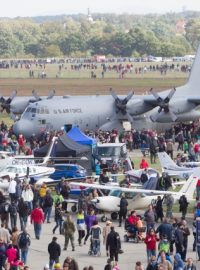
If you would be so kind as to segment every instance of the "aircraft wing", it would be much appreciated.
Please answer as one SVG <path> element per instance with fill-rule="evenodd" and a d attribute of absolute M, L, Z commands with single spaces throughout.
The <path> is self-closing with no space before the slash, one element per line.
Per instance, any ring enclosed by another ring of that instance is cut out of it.
<path fill-rule="evenodd" d="M 70 199 L 65 199 L 64 201 L 68 203 L 78 204 L 78 200 Z"/>
<path fill-rule="evenodd" d="M 200 100 L 199 95 L 198 97 L 194 97 L 186 99 L 189 100 L 187 101 L 194 103 L 198 105 L 200 104 Z"/>
<path fill-rule="evenodd" d="M 106 190 L 115 190 L 113 189 L 119 190 L 123 192 L 129 192 L 145 194 L 154 195 L 169 195 L 169 194 L 173 195 L 177 195 L 177 194 L 181 195 L 180 192 L 163 191 L 155 190 L 151 190 L 136 188 L 128 188 L 116 186 L 104 185 L 96 184 L 80 183 L 74 182 L 70 182 L 69 184 L 74 186 L 74 185 L 78 186 L 87 187 L 95 189 Z"/>

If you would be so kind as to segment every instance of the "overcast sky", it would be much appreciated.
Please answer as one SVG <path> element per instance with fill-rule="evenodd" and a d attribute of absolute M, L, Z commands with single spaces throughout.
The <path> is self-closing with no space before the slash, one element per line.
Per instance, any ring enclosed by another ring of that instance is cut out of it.
<path fill-rule="evenodd" d="M 6 0 L 1 3 L 0 13 L 0 17 L 7 17 L 28 16 L 49 15 L 64 14 L 68 14 L 87 13 L 87 8 L 90 8 L 91 12 L 110 13 L 108 12 L 119 13 L 123 13 L 125 12 L 138 14 L 151 13 L 179 12 L 183 10 L 196 10 L 200 11 L 200 0 Z"/>

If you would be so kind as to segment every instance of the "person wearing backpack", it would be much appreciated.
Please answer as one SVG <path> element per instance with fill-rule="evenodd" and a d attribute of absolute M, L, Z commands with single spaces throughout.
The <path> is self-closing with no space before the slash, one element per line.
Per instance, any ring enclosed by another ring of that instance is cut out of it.
<path fill-rule="evenodd" d="M 100 241 L 101 229 L 99 225 L 98 226 L 98 222 L 96 219 L 93 223 L 93 226 L 91 228 L 91 233 L 90 231 L 91 236 L 92 252 L 94 256 L 100 255 Z"/>
<path fill-rule="evenodd" d="M 50 242 L 48 246 L 49 260 L 49 267 L 51 270 L 53 269 L 53 265 L 55 262 L 55 264 L 59 263 L 59 258 L 61 254 L 61 248 L 59 244 L 57 242 L 57 237 L 54 237 L 53 236 L 51 244 Z"/>
<path fill-rule="evenodd" d="M 39 204 L 42 209 L 43 207 L 44 198 L 46 195 L 47 187 L 45 183 L 44 182 L 41 186 L 40 190 L 39 191 Z"/>
<path fill-rule="evenodd" d="M 60 194 L 63 196 L 64 201 L 62 203 L 62 209 L 65 211 L 67 211 L 67 200 L 69 199 L 69 195 L 71 190 L 68 182 L 66 181 L 64 181 L 61 186 Z"/>
<path fill-rule="evenodd" d="M 8 211 L 10 215 L 11 230 L 12 229 L 15 227 L 16 227 L 17 223 L 17 206 L 15 201 L 11 201 L 11 204 L 9 206 Z"/>
<path fill-rule="evenodd" d="M 18 246 L 20 250 L 21 255 L 21 259 L 24 263 L 25 265 L 27 261 L 27 259 L 28 251 L 31 243 L 30 236 L 27 232 L 27 231 L 25 228 L 22 233 L 19 234 L 18 239 Z"/>
<path fill-rule="evenodd" d="M 30 210 L 29 212 L 29 208 L 28 205 L 26 202 L 25 203 L 23 198 L 20 198 L 18 204 L 18 209 L 20 224 L 21 231 L 23 231 L 24 227 L 25 229 L 27 225 L 27 222 Z"/>
<path fill-rule="evenodd" d="M 63 216 L 62 206 L 59 202 L 57 205 L 56 203 L 55 212 L 55 220 L 56 224 L 52 231 L 54 235 L 56 233 L 54 232 L 58 229 L 56 228 L 59 228 L 59 233 L 62 234 L 62 230 Z"/>
<path fill-rule="evenodd" d="M 53 198 L 51 194 L 50 190 L 47 190 L 46 194 L 43 200 L 43 207 L 45 219 L 45 221 L 47 217 L 47 223 L 50 223 L 50 218 L 52 210 L 53 202 Z"/>
<path fill-rule="evenodd" d="M 1 223 L 4 224 L 5 224 L 6 228 L 8 227 L 9 217 L 9 202 L 7 200 L 3 203 L 2 204 L 0 208 L 1 219 Z"/>
<path fill-rule="evenodd" d="M 179 210 L 182 214 L 182 219 L 185 219 L 187 213 L 187 209 L 189 204 L 185 195 L 182 195 L 179 200 Z"/>
<path fill-rule="evenodd" d="M 93 225 L 95 220 L 96 222 L 97 218 L 93 209 L 92 209 L 89 214 L 88 213 L 85 217 L 85 221 L 87 232 L 87 233 L 84 240 L 84 245 L 86 244 L 87 240 L 90 235 L 91 228 Z"/>

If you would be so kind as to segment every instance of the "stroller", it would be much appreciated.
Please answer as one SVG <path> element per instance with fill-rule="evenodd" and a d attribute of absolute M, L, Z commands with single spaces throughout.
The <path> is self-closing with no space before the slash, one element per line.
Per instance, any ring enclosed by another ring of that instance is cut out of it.
<path fill-rule="evenodd" d="M 130 224 L 128 221 L 128 219 L 126 219 L 125 222 L 125 228 L 126 234 L 124 236 L 124 241 L 127 242 L 131 241 L 135 243 L 143 242 L 143 240 L 140 236 L 140 233 L 146 232 L 146 227 L 137 228 L 137 226 L 131 225 Z"/>
<path fill-rule="evenodd" d="M 101 255 L 100 248 L 100 240 L 94 239 L 93 240 L 91 236 L 90 241 L 90 245 L 88 253 L 88 255 L 99 256 Z"/>

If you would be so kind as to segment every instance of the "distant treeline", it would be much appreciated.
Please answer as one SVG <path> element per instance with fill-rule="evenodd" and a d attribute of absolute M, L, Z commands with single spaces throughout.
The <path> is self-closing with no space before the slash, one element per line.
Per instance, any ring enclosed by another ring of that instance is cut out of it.
<path fill-rule="evenodd" d="M 150 55 L 167 57 L 172 56 L 183 56 L 187 54 L 193 54 L 197 47 L 200 40 L 200 12 L 185 12 L 183 13 L 168 13 L 164 15 L 148 14 L 150 15 L 135 15 L 125 14 L 121 15 L 111 14 L 92 14 L 93 21 L 85 15 L 70 15 L 52 16 L 28 18 L 20 18 L 10 19 L 4 18 L 0 19 L 0 58 L 57 57 L 67 56 L 70 57 L 88 57 L 92 55 L 96 55 L 137 57 L 145 55 Z"/>

